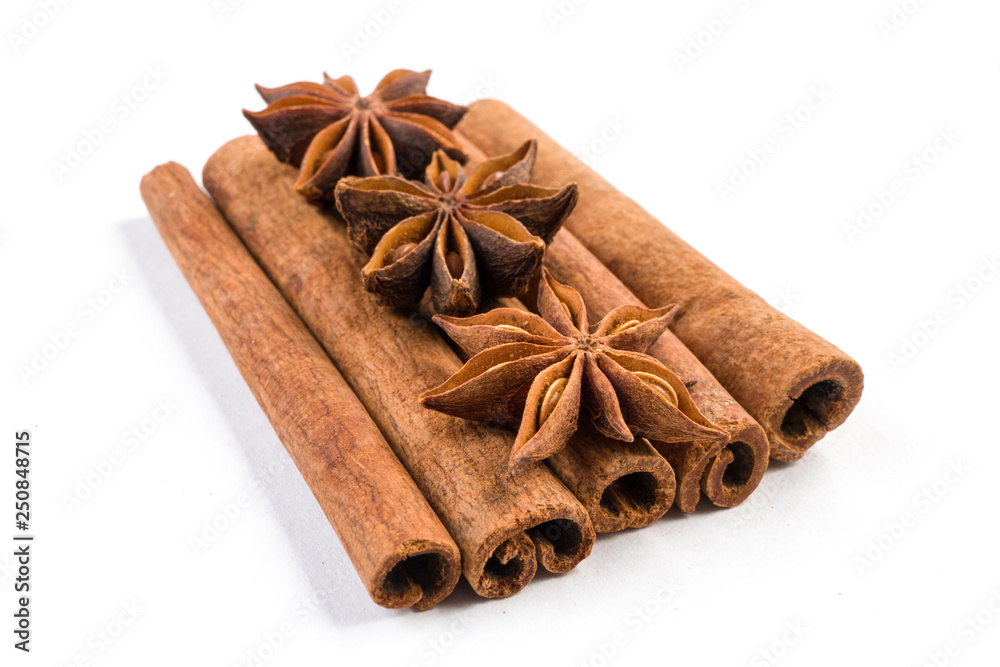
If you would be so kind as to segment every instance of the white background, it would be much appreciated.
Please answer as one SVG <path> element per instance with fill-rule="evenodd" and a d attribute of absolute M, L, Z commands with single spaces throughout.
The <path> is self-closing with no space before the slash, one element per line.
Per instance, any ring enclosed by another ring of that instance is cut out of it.
<path fill-rule="evenodd" d="M 985 262 L 998 253 L 999 4 L 985 0 L 926 2 L 887 36 L 878 24 L 893 14 L 892 0 L 631 3 L 594 0 L 582 4 L 547 2 L 478 3 L 402 0 L 386 26 L 349 58 L 343 49 L 389 0 L 345 2 L 69 2 L 44 21 L 34 0 L 7 0 L 2 18 L 3 214 L 1 218 L 3 499 L 12 498 L 13 431 L 28 428 L 33 432 L 33 653 L 12 650 L 12 509 L 0 502 L 3 664 L 228 665 L 267 664 L 477 665 L 520 664 L 923 665 L 954 641 L 948 665 L 994 665 L 1000 644 L 1000 576 L 996 509 L 999 282 Z M 513 599 L 482 601 L 462 582 L 451 599 L 429 613 L 385 611 L 371 603 L 331 530 L 154 230 L 138 194 L 139 177 L 160 162 L 176 159 L 196 174 L 219 145 L 251 130 L 239 110 L 264 108 L 253 87 L 352 73 L 365 92 L 393 68 L 434 69 L 429 93 L 459 103 L 480 96 L 502 97 L 572 150 L 592 147 L 592 166 L 741 281 L 860 360 L 866 374 L 866 391 L 852 418 L 794 465 L 773 464 L 756 494 L 739 509 L 669 515 L 646 530 L 600 537 L 591 557 L 566 576 L 541 576 Z M 717 186 L 770 137 L 779 149 L 724 202 Z M 844 228 L 897 178 L 906 190 L 853 242 Z M 244 494 L 246 504 L 228 528 L 196 555 L 188 540 Z M 60 180 L 55 166 L 106 118 L 112 131 Z M 34 377 L 18 370 L 71 323 L 80 328 Z M 87 498 L 69 509 L 65 500 L 118 449 L 123 459 Z M 948 127 L 959 138 L 914 180 L 911 163 Z M 832 93 L 796 131 L 778 125 L 808 100 L 813 86 Z M 97 634 L 109 628 L 134 603 L 137 617 L 108 645 Z M 691 38 L 707 45 L 688 64 L 677 65 Z M 176 406 L 161 424 L 150 421 L 159 399 Z M 274 652 L 265 643 L 285 622 L 291 633 Z M 903 364 L 892 364 L 905 339 L 920 345 Z M 939 309 L 946 319 L 929 337 L 918 332 Z M 122 437 L 133 426 L 148 432 L 133 450 Z M 103 293 L 118 271 L 128 282 L 118 294 Z M 323 600 L 307 618 L 298 605 L 313 595 Z M 730 23 L 699 35 L 725 9 Z M 85 300 L 112 296 L 98 314 Z M 135 105 L 124 118 L 122 94 Z M 980 290 L 959 298 L 960 284 Z"/>

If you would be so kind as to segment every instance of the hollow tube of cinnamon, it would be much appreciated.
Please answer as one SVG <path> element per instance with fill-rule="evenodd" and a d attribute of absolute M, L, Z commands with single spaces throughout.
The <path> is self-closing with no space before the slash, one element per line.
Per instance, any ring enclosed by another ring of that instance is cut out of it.
<path fill-rule="evenodd" d="M 673 504 L 677 488 L 674 469 L 645 438 L 637 438 L 630 443 L 613 440 L 602 435 L 590 426 L 585 420 L 581 420 L 580 428 L 565 448 L 547 459 L 546 463 L 586 509 L 597 533 L 606 533 L 647 526 L 663 516 Z M 462 135 L 455 134 L 469 158 L 465 168 L 467 174 L 487 157 Z M 491 304 L 483 303 L 481 308 L 504 307 L 528 310 L 523 301 L 516 298 L 494 298 Z M 453 346 L 460 358 L 466 360 L 464 353 L 458 346 Z"/>
<path fill-rule="evenodd" d="M 675 333 L 758 423 L 766 430 L 772 457 L 783 462 L 799 460 L 810 446 L 844 421 L 859 401 L 863 387 L 863 374 L 857 362 L 830 343 L 777 310 L 715 265 L 514 110 L 495 99 L 476 101 L 456 128 L 490 156 L 509 152 L 529 138 L 537 138 L 539 145 L 534 174 L 539 185 L 552 185 L 573 180 L 580 186 L 580 201 L 564 225 L 642 301 L 650 304 L 677 303 L 681 309 L 672 326 Z"/>
<path fill-rule="evenodd" d="M 744 501 L 759 484 L 767 467 L 769 448 L 763 429 L 749 416 L 677 337 L 668 329 L 648 352 L 686 380 L 690 393 L 698 408 L 708 419 L 729 433 L 729 440 L 682 443 L 647 442 L 632 451 L 621 451 L 621 462 L 631 459 L 637 470 L 644 466 L 654 468 L 643 446 L 654 448 L 669 464 L 675 475 L 674 502 L 681 511 L 689 513 L 695 510 L 703 491 L 716 506 L 733 507 Z M 646 306 L 566 229 L 561 229 L 547 248 L 544 263 L 557 279 L 577 289 L 587 306 L 592 325 L 616 307 L 624 305 Z M 662 477 L 626 476 L 619 485 L 607 476 L 606 462 L 611 462 L 621 442 L 599 441 L 580 443 L 582 449 L 595 455 L 586 461 L 552 457 L 547 461 L 588 509 L 598 531 L 615 515 L 576 490 L 584 481 L 603 486 L 617 493 L 622 486 L 635 499 L 645 498 L 647 502 L 663 483 Z M 455 132 L 472 165 L 486 159 L 485 154 L 462 133 Z M 505 299 L 510 307 L 524 307 L 519 299 Z M 572 444 L 562 451 L 573 457 Z M 620 505 L 624 508 L 636 507 L 633 501 Z M 531 292 L 524 301 L 533 302 Z M 635 512 L 635 522 L 643 514 Z"/>
<path fill-rule="evenodd" d="M 281 296 L 183 166 L 167 162 L 143 177 L 140 191 L 162 238 L 218 331 L 237 366 L 335 530 L 374 602 L 389 608 L 415 607 L 420 610 L 432 608 L 452 591 L 461 573 L 459 550 L 370 417 L 310 332 Z"/>
<path fill-rule="evenodd" d="M 508 431 L 450 417 L 423 408 L 416 399 L 421 390 L 441 384 L 462 365 L 440 335 L 418 314 L 409 315 L 382 306 L 360 286 L 360 272 L 366 258 L 349 243 L 342 221 L 333 213 L 317 209 L 294 191 L 295 169 L 276 160 L 255 135 L 230 141 L 212 156 L 203 171 L 203 182 L 234 229 L 327 351 L 457 543 L 462 555 L 463 571 L 476 593 L 490 598 L 514 594 L 532 579 L 538 563 L 551 572 L 568 572 L 590 553 L 596 535 L 586 510 L 546 466 L 540 463 L 511 469 L 507 464 L 511 442 Z"/>
<path fill-rule="evenodd" d="M 607 533 L 647 526 L 663 516 L 673 504 L 677 485 L 672 465 L 644 438 L 638 437 L 631 443 L 610 439 L 596 431 L 586 419 L 581 419 L 578 430 L 565 448 L 546 459 L 546 463 L 586 509 L 597 533 Z M 520 299 L 511 298 L 494 299 L 494 306 L 529 310 Z M 460 349 L 455 352 L 465 361 L 466 356 Z"/>
<path fill-rule="evenodd" d="M 677 478 L 677 497 L 674 503 L 684 512 L 694 511 L 702 492 L 717 506 L 733 507 L 741 503 L 757 488 L 767 468 L 769 447 L 763 430 L 673 333 L 669 328 L 646 352 L 659 360 L 683 379 L 698 409 L 711 421 L 730 434 L 727 442 L 651 443 L 674 467 Z M 593 319 L 597 320 L 612 309 L 624 305 L 645 305 L 567 230 L 563 228 L 548 246 L 544 262 L 557 279 L 571 285 L 580 292 Z M 669 304 L 654 304 L 659 308 Z"/>
<path fill-rule="evenodd" d="M 670 465 L 645 438 L 638 437 L 631 443 L 610 440 L 581 420 L 580 428 L 563 450 L 548 458 L 545 462 L 586 508 L 598 533 L 606 533 L 647 526 L 663 516 L 672 505 L 676 490 L 675 474 Z"/>

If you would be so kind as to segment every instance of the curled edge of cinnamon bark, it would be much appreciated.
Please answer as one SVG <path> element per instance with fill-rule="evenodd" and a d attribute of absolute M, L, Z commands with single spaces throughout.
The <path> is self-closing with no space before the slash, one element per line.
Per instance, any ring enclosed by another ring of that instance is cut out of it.
<path fill-rule="evenodd" d="M 366 259 L 348 241 L 344 224 L 333 211 L 317 209 L 294 191 L 295 169 L 276 160 L 257 137 L 242 137 L 226 143 L 209 160 L 203 172 L 203 181 L 228 221 L 294 309 L 315 334 L 388 441 L 461 550 L 463 572 L 477 594 L 487 597 L 506 597 L 519 591 L 533 578 L 538 565 L 556 574 L 569 571 L 590 554 L 596 534 L 587 511 L 543 463 L 512 470 L 506 464 L 510 444 L 504 432 L 425 410 L 416 399 L 419 387 L 439 385 L 462 365 L 439 334 L 421 318 L 379 305 L 374 296 L 359 288 L 358 277 Z"/>
<path fill-rule="evenodd" d="M 798 461 L 812 445 L 845 421 L 860 400 L 864 381 L 860 365 L 837 347 L 768 304 L 705 257 L 512 108 L 497 99 L 476 100 L 456 128 L 489 155 L 500 154 L 528 138 L 537 139 L 539 148 L 534 172 L 536 183 L 547 185 L 569 179 L 579 183 L 581 198 L 565 226 L 643 301 L 679 303 L 681 312 L 672 325 L 675 333 L 765 431 L 769 441 L 771 457 L 784 462 Z"/>
<path fill-rule="evenodd" d="M 665 514 L 674 502 L 677 485 L 675 473 L 670 464 L 645 438 L 637 438 L 632 442 L 614 441 L 603 436 L 585 422 L 564 449 L 545 460 L 546 464 L 581 503 L 591 518 L 596 533 L 608 533 L 650 525 Z M 487 157 L 465 138 L 456 132 L 456 137 L 470 159 L 465 169 L 472 170 Z M 513 297 L 489 297 L 482 306 L 483 311 L 497 306 L 529 310 L 521 300 Z M 432 305 L 425 300 L 421 307 L 425 317 L 430 321 L 435 313 Z M 464 360 L 468 359 L 459 346 L 448 342 L 457 355 Z"/>
<path fill-rule="evenodd" d="M 584 419 L 565 448 L 546 459 L 545 463 L 577 498 L 587 511 L 597 533 L 608 533 L 650 525 L 665 514 L 674 502 L 676 487 L 675 473 L 671 466 L 645 438 L 637 438 L 632 442 L 612 440 L 600 434 Z M 487 308 L 502 307 L 529 310 L 522 300 L 514 298 L 493 298 L 484 304 Z M 461 359 L 468 359 L 459 346 L 452 345 Z M 463 147 L 475 155 L 476 149 L 463 141 Z M 429 318 L 432 314 L 430 310 L 424 310 Z"/>
<path fill-rule="evenodd" d="M 647 526 L 663 516 L 673 504 L 676 490 L 675 474 L 670 465 L 645 438 L 637 438 L 631 443 L 611 440 L 593 431 L 586 423 L 571 439 L 567 447 L 545 461 L 580 501 L 590 514 L 596 533 L 606 533 Z"/>
<path fill-rule="evenodd" d="M 671 464 L 677 477 L 676 505 L 682 512 L 691 513 L 695 509 L 703 492 L 714 505 L 731 508 L 744 501 L 760 484 L 768 464 L 768 442 L 763 430 L 739 405 L 676 336 L 668 328 L 647 352 L 683 378 L 697 407 L 710 420 L 729 433 L 729 440 L 680 443 L 651 442 L 652 446 Z M 544 264 L 553 274 L 573 286 L 581 293 L 593 319 L 598 319 L 613 308 L 628 304 L 646 306 L 567 230 L 562 229 L 549 245 Z"/>
<path fill-rule="evenodd" d="M 711 421 L 730 433 L 728 440 L 681 443 L 646 442 L 668 462 L 675 477 L 675 490 L 671 492 L 672 502 L 684 513 L 694 512 L 703 492 L 717 506 L 729 508 L 739 505 L 757 488 L 767 468 L 769 447 L 764 431 L 729 394 L 669 328 L 647 352 L 693 384 L 688 389 L 698 409 Z M 582 296 L 593 324 L 616 307 L 624 305 L 646 306 L 567 229 L 562 228 L 549 243 L 542 263 L 560 280 L 574 287 Z M 647 455 L 643 452 L 632 452 L 621 459 L 622 483 L 616 486 L 609 470 L 601 467 L 614 458 L 610 452 L 596 456 L 585 464 L 594 469 L 594 478 L 590 488 L 580 485 L 586 477 L 580 463 L 558 461 L 564 470 L 553 467 L 589 510 L 597 530 L 599 525 L 630 527 L 624 517 L 615 517 L 594 503 L 593 484 L 627 492 L 634 498 L 645 498 L 650 509 L 644 513 L 649 516 L 660 507 L 642 487 L 651 486 L 658 501 L 666 490 L 663 477 L 628 476 L 624 462 L 631 455 L 634 465 Z M 486 154 L 459 130 L 456 135 L 473 165 L 487 158 Z M 644 463 L 655 476 L 655 465 L 647 458 Z M 524 307 L 521 301 L 511 299 L 509 306 Z M 635 526 L 646 525 L 634 514 Z M 530 290 L 526 302 L 531 303 L 534 290 Z M 591 443 L 588 450 L 596 452 L 598 445 Z M 622 443 L 608 442 L 611 448 Z"/>
<path fill-rule="evenodd" d="M 175 260 L 218 331 L 237 366 L 340 539 L 373 601 L 384 607 L 430 609 L 452 592 L 461 571 L 459 550 L 352 391 L 304 324 L 279 294 L 211 202 L 181 165 L 167 162 L 143 177 L 140 190 L 154 222 Z"/>

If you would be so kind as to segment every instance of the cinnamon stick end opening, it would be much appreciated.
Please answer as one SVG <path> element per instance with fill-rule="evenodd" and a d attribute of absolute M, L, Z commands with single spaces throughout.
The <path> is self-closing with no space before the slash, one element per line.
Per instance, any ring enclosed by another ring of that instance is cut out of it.
<path fill-rule="evenodd" d="M 610 481 L 601 492 L 597 510 L 591 512 L 592 519 L 596 532 L 601 533 L 647 526 L 664 515 L 673 502 L 676 489 L 676 481 L 672 470 L 667 463 L 662 470 L 638 470 L 626 473 Z"/>
<path fill-rule="evenodd" d="M 772 417 L 765 426 L 770 440 L 772 457 L 782 462 L 792 462 L 800 459 L 811 446 L 832 430 L 843 423 L 858 403 L 863 389 L 863 375 L 859 365 L 851 359 L 837 358 L 815 367 L 793 384 L 779 409 L 773 411 Z"/>
<path fill-rule="evenodd" d="M 676 488 L 672 502 L 682 513 L 691 513 L 695 511 L 701 498 L 704 482 L 709 465 L 723 450 L 725 442 L 717 441 L 699 441 L 683 443 L 668 443 L 651 441 L 652 445 L 673 469 L 676 481 Z"/>
<path fill-rule="evenodd" d="M 759 486 L 769 463 L 769 445 L 763 430 L 760 426 L 753 422 L 734 433 L 730 442 L 710 460 L 705 470 L 701 483 L 702 490 L 712 503 L 719 507 L 732 508 L 742 503 Z"/>
<path fill-rule="evenodd" d="M 534 527 L 529 534 L 537 549 L 536 559 L 548 572 L 563 573 L 570 571 L 584 558 L 589 555 L 595 539 L 594 529 L 590 525 L 584 526 L 571 519 L 556 518 L 542 523 Z"/>
<path fill-rule="evenodd" d="M 507 597 L 520 591 L 535 575 L 537 568 L 534 544 L 523 531 L 502 542 L 486 559 L 483 565 L 481 575 L 477 577 L 468 577 L 475 591 L 481 596 L 491 598 Z"/>
<path fill-rule="evenodd" d="M 410 607 L 420 611 L 432 608 L 451 593 L 457 583 L 460 573 L 460 555 L 445 549 L 423 551 L 399 558 L 389 569 L 370 592 L 374 601 L 381 606 L 394 609 Z"/>

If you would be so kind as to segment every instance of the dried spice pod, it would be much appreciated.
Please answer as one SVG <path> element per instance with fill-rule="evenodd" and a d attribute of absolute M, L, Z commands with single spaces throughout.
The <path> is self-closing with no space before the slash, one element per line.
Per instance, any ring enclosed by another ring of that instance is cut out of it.
<path fill-rule="evenodd" d="M 768 441 L 762 428 L 729 394 L 669 328 L 648 348 L 647 353 L 675 371 L 683 381 L 698 409 L 711 421 L 729 434 L 728 441 L 694 441 L 686 443 L 652 442 L 653 446 L 669 461 L 677 476 L 677 492 L 675 503 L 683 512 L 694 512 L 702 492 L 717 506 L 734 507 L 747 498 L 758 486 L 768 466 Z M 644 305 L 613 274 L 566 229 L 557 234 L 547 250 L 545 265 L 553 274 L 579 290 L 593 319 L 624 305 Z"/>
<path fill-rule="evenodd" d="M 384 607 L 429 609 L 451 593 L 461 573 L 459 550 L 359 401 L 310 332 L 291 309 L 186 170 L 176 163 L 167 163 L 143 177 L 140 191 L 166 244 L 219 333 L 233 359 L 339 537 L 373 600 Z"/>
<path fill-rule="evenodd" d="M 681 308 L 672 330 L 766 431 L 772 457 L 782 461 L 798 461 L 809 447 L 845 420 L 860 399 L 864 379 L 859 365 L 841 350 L 774 308 L 712 263 L 609 183 L 508 106 L 494 99 L 475 102 L 458 129 L 488 155 L 501 154 L 529 138 L 538 139 L 539 149 L 534 178 L 542 185 L 573 178 L 581 187 L 580 202 L 565 226 L 645 303 L 677 303 Z"/>
<path fill-rule="evenodd" d="M 663 516 L 674 502 L 676 487 L 675 473 L 670 465 L 645 438 L 636 438 L 633 442 L 612 441 L 598 432 L 586 420 L 572 436 L 567 446 L 544 461 L 587 510 L 597 533 L 607 533 L 647 526 Z M 492 301 L 489 306 L 528 310 L 519 299 L 509 298 Z M 467 361 L 468 356 L 456 345 L 460 357 Z"/>
<path fill-rule="evenodd" d="M 244 137 L 228 143 L 213 155 L 204 169 L 204 182 L 226 217 L 295 310 L 317 336 L 461 549 L 463 571 L 476 593 L 492 598 L 514 594 L 530 581 L 538 565 L 552 572 L 568 572 L 590 553 L 595 533 L 585 509 L 542 463 L 511 469 L 506 462 L 509 446 L 506 435 L 499 430 L 425 411 L 415 399 L 416 387 L 442 382 L 462 365 L 447 344 L 422 318 L 381 307 L 373 296 L 357 288 L 357 275 L 364 261 L 348 239 L 342 221 L 315 208 L 294 192 L 295 170 L 277 161 L 256 137 Z"/>
<path fill-rule="evenodd" d="M 671 370 L 643 352 L 664 332 L 674 311 L 672 307 L 654 310 L 629 305 L 612 311 L 591 330 L 583 300 L 575 290 L 554 280 L 543 268 L 536 306 L 540 316 L 514 309 L 500 308 L 468 318 L 434 317 L 435 321 L 468 355 L 475 355 L 447 381 L 420 396 L 423 406 L 465 419 L 488 420 L 519 429 L 509 458 L 512 466 L 543 460 L 563 449 L 577 428 L 578 414 L 585 407 L 595 428 L 606 437 L 631 442 L 637 434 L 670 443 L 694 440 L 724 440 L 727 436 L 698 412 L 682 382 Z"/>
<path fill-rule="evenodd" d="M 332 199 L 334 186 L 345 175 L 400 174 L 406 178 L 419 178 L 435 150 L 443 150 L 453 158 L 464 162 L 465 157 L 451 130 L 468 109 L 426 95 L 426 87 L 431 71 L 417 72 L 400 69 L 387 74 L 369 96 L 363 98 L 350 75 L 333 79 L 324 74 L 324 83 L 299 82 L 275 88 L 256 87 L 269 106 L 260 112 L 242 111 L 270 149 L 280 160 L 301 168 L 295 189 L 309 199 Z"/>
<path fill-rule="evenodd" d="M 703 492 L 718 507 L 733 507 L 741 503 L 757 488 L 767 468 L 769 445 L 763 430 L 668 328 L 646 352 L 680 374 L 699 410 L 729 434 L 728 441 L 713 440 L 682 443 L 655 442 L 651 445 L 668 461 L 676 477 L 675 505 L 684 513 L 694 512 Z M 588 312 L 592 325 L 615 308 L 626 305 L 644 305 L 588 250 L 567 229 L 561 229 L 547 247 L 544 264 L 556 278 L 576 288 L 588 306 Z M 472 165 L 487 159 L 484 153 L 460 133 L 455 132 Z M 569 485 L 590 512 L 596 528 L 599 520 L 586 495 L 582 495 Z M 634 497 L 651 497 L 641 488 L 634 488 Z M 576 478 L 556 471 L 563 480 Z M 657 480 L 646 478 L 650 485 Z"/>
<path fill-rule="evenodd" d="M 442 150 L 435 153 L 421 184 L 396 177 L 346 178 L 337 185 L 335 195 L 338 210 L 347 222 L 349 238 L 371 258 L 362 271 L 362 279 L 367 290 L 376 294 L 390 307 L 416 307 L 430 284 L 434 311 L 450 315 L 467 315 L 476 311 L 484 288 L 495 297 L 523 295 L 538 272 L 545 247 L 577 202 L 575 183 L 556 188 L 542 188 L 529 183 L 537 145 L 530 140 L 506 155 L 482 162 L 468 174 Z"/>

